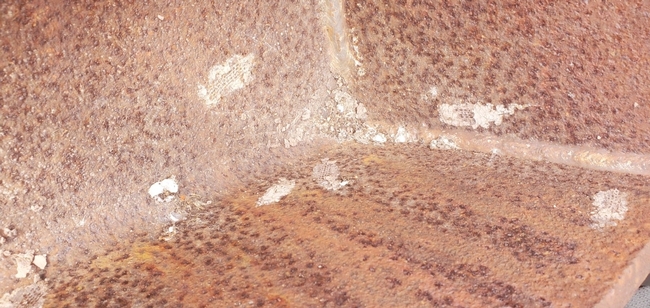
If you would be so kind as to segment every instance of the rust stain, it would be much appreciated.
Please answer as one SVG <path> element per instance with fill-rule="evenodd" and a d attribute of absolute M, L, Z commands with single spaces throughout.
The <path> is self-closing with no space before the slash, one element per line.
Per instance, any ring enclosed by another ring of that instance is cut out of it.
<path fill-rule="evenodd" d="M 236 190 L 177 224 L 178 234 L 168 242 L 140 242 L 119 249 L 71 273 L 92 278 L 82 290 L 99 289 L 98 300 L 118 301 L 108 288 L 113 285 L 141 283 L 136 287 L 118 293 L 130 303 L 152 303 L 230 306 L 240 304 L 283 306 L 341 305 L 346 306 L 490 306 L 537 307 L 571 305 L 581 307 L 593 305 L 607 288 L 606 281 L 613 281 L 646 240 L 647 210 L 631 198 L 630 205 L 636 219 L 602 232 L 589 228 L 589 197 L 579 192 L 596 191 L 607 185 L 615 185 L 636 195 L 648 195 L 647 187 L 638 185 L 645 178 L 628 175 L 616 175 L 596 184 L 589 181 L 602 173 L 568 168 L 550 168 L 550 164 L 491 157 L 478 153 L 453 154 L 437 151 L 421 155 L 427 148 L 411 146 L 377 148 L 352 145 L 319 153 L 337 161 L 343 179 L 356 175 L 355 183 L 339 191 L 324 191 L 310 176 L 312 167 L 320 162 L 320 158 L 305 158 L 300 166 L 286 166 L 274 171 L 279 176 L 294 175 L 297 188 L 277 203 L 256 207 L 256 200 L 276 179 L 272 178 Z M 84 284 L 78 282 L 69 284 L 57 283 L 49 303 L 54 306 L 74 302 L 84 294 L 64 295 Z M 543 180 L 555 176 L 573 183 L 571 187 Z M 628 230 L 637 223 L 636 233 Z M 613 241 L 624 236 L 626 241 Z M 130 251 L 126 256 L 118 251 Z"/>
<path fill-rule="evenodd" d="M 357 71 L 342 83 L 330 74 L 319 1 L 252 1 L 217 7 L 208 3 L 96 1 L 5 1 L 1 5 L 0 27 L 8 34 L 2 38 L 0 105 L 0 206 L 4 221 L 19 231 L 16 238 L 7 238 L 1 249 L 13 253 L 32 247 L 48 254 L 48 268 L 33 274 L 47 278 L 50 290 L 45 307 L 171 307 L 175 306 L 384 307 L 409 306 L 460 307 L 592 307 L 640 254 L 650 238 L 650 190 L 647 177 L 578 169 L 576 165 L 617 166 L 626 173 L 646 164 L 644 153 L 650 152 L 650 92 L 641 80 L 650 80 L 648 33 L 647 4 L 562 2 L 556 3 L 488 3 L 402 2 L 343 1 L 345 17 L 336 38 L 350 39 Z M 554 160 L 549 154 L 576 154 L 573 166 L 528 161 L 468 151 L 436 151 L 414 144 L 376 146 L 330 143 L 335 136 L 361 133 L 362 125 L 329 118 L 337 113 L 331 94 L 342 86 L 363 105 L 374 131 L 386 126 L 420 127 L 416 136 L 438 135 L 450 128 L 440 121 L 437 106 L 453 102 L 532 105 L 495 126 L 465 134 L 487 153 L 493 143 L 476 143 L 481 135 L 541 142 L 536 147 L 507 142 L 520 157 Z M 252 54 L 258 59 L 248 88 L 208 109 L 197 96 L 197 84 L 204 83 L 210 68 L 235 54 Z M 183 184 L 180 205 L 191 208 L 168 241 L 155 240 L 174 207 L 156 204 L 146 196 L 146 184 L 172 174 Z M 592 197 L 597 192 L 616 188 L 629 195 L 626 218 L 600 231 L 591 228 Z M 311 178 L 313 167 L 325 158 L 336 161 L 346 185 L 335 191 L 324 191 Z M 256 200 L 281 177 L 297 181 L 294 191 L 276 203 L 255 208 Z M 33 280 L 0 279 L 0 294 Z M 15 274 L 12 261 L 0 267 L 0 278 Z M 302 121 L 323 117 L 315 131 Z M 608 151 L 573 153 L 582 148 Z M 547 151 L 552 144 L 568 151 Z"/>

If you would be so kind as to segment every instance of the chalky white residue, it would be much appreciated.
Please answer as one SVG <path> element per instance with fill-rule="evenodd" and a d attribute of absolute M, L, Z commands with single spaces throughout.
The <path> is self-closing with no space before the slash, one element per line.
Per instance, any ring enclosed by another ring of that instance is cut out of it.
<path fill-rule="evenodd" d="M 42 254 L 40 255 L 35 255 L 33 260 L 32 263 L 42 270 L 46 267 L 47 263 L 47 256 L 46 254 Z"/>
<path fill-rule="evenodd" d="M 617 189 L 611 189 L 606 191 L 601 191 L 593 196 L 593 204 L 594 209 L 591 213 L 592 224 L 591 227 L 595 229 L 601 229 L 608 226 L 617 226 L 616 220 L 623 220 L 628 209 L 627 206 L 627 193 L 622 193 Z"/>
<path fill-rule="evenodd" d="M 428 92 L 428 96 L 431 98 L 434 98 L 438 96 L 438 88 L 436 86 L 432 86 L 429 90 Z"/>
<path fill-rule="evenodd" d="M 374 136 L 373 135 L 372 141 L 382 144 L 386 142 L 387 140 L 387 139 L 384 134 L 380 133 L 379 133 Z"/>
<path fill-rule="evenodd" d="M 207 105 L 214 105 L 218 104 L 222 97 L 242 88 L 246 85 L 251 82 L 253 78 L 251 72 L 253 65 L 253 53 L 246 56 L 235 55 L 222 64 L 216 65 L 210 69 L 207 85 L 198 84 L 198 95 L 205 100 Z"/>
<path fill-rule="evenodd" d="M 31 270 L 31 264 L 34 259 L 34 251 L 29 249 L 26 253 L 22 254 L 17 254 L 13 255 L 14 260 L 16 263 L 17 268 L 17 272 L 14 278 L 25 278 Z"/>
<path fill-rule="evenodd" d="M 345 118 L 354 118 L 364 120 L 367 118 L 367 110 L 365 106 L 357 101 L 354 97 L 347 92 L 343 91 L 337 89 L 333 91 L 334 99 L 337 104 L 337 110 L 342 113 Z"/>
<path fill-rule="evenodd" d="M 394 142 L 397 143 L 402 143 L 407 142 L 407 138 L 409 137 L 408 133 L 405 128 L 401 127 L 399 127 L 394 139 Z"/>
<path fill-rule="evenodd" d="M 173 200 L 175 195 L 178 191 L 179 187 L 175 179 L 172 177 L 159 182 L 157 182 L 151 185 L 148 191 L 149 195 L 157 201 L 160 202 L 169 202 Z"/>
<path fill-rule="evenodd" d="M 331 161 L 327 158 L 321 160 L 321 163 L 315 166 L 312 171 L 312 177 L 318 184 L 318 185 L 327 190 L 337 190 L 340 188 L 345 186 L 349 181 L 341 181 L 339 178 L 340 174 L 339 169 L 335 161 Z"/>
<path fill-rule="evenodd" d="M 410 132 L 405 128 L 401 126 L 399 126 L 396 133 L 393 135 L 391 135 L 393 139 L 393 142 L 398 143 L 416 142 L 418 141 L 417 134 L 412 133 Z"/>
<path fill-rule="evenodd" d="M 295 186 L 295 180 L 288 180 L 285 178 L 280 178 L 278 183 L 268 188 L 264 195 L 256 201 L 256 206 L 261 206 L 266 205 L 280 201 L 280 199 L 289 194 Z"/>
<path fill-rule="evenodd" d="M 453 139 L 453 138 L 445 136 L 441 136 L 436 139 L 432 140 L 429 146 L 431 149 L 450 150 L 458 149 L 458 147 Z"/>
<path fill-rule="evenodd" d="M 460 104 L 441 104 L 438 108 L 440 121 L 446 124 L 454 126 L 465 127 L 471 126 L 473 129 L 477 129 L 478 127 L 487 128 L 492 124 L 496 125 L 500 125 L 503 121 L 504 116 L 508 116 L 514 114 L 515 110 L 519 109 L 520 110 L 529 107 L 524 105 L 512 104 L 507 107 L 500 105 L 495 106 L 491 104 L 475 104 L 464 103 Z"/>

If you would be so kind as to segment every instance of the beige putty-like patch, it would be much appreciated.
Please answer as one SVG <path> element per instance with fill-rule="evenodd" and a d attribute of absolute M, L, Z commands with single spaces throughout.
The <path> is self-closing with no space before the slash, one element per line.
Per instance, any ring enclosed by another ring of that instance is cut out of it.
<path fill-rule="evenodd" d="M 40 269 L 43 270 L 47 265 L 47 261 L 46 254 L 42 254 L 40 255 L 35 255 L 33 260 L 32 263 Z"/>
<path fill-rule="evenodd" d="M 29 249 L 26 253 L 22 254 L 16 254 L 12 256 L 17 266 L 17 274 L 14 276 L 17 278 L 25 278 L 31 270 L 31 265 L 34 258 L 34 251 Z"/>
<path fill-rule="evenodd" d="M 198 95 L 205 100 L 207 105 L 214 105 L 218 104 L 221 98 L 243 87 L 251 82 L 253 78 L 251 71 L 253 66 L 254 54 L 249 54 L 245 56 L 239 55 L 235 55 L 222 64 L 216 65 L 210 69 L 207 85 L 198 84 Z"/>
<path fill-rule="evenodd" d="M 285 178 L 280 178 L 278 183 L 268 188 L 264 195 L 258 199 L 255 206 L 261 206 L 266 205 L 280 201 L 280 199 L 289 194 L 295 186 L 295 180 L 288 180 Z"/>
<path fill-rule="evenodd" d="M 593 196 L 593 202 L 592 204 L 594 208 L 591 214 L 592 223 L 591 227 L 595 229 L 601 229 L 608 226 L 616 226 L 617 224 L 616 220 L 623 220 L 628 209 L 627 206 L 627 193 L 621 192 L 617 189 L 611 189 L 606 191 L 600 191 Z"/>
<path fill-rule="evenodd" d="M 500 105 L 495 106 L 489 103 L 487 104 L 475 104 L 463 103 L 461 104 L 441 104 L 438 108 L 440 121 L 449 125 L 461 127 L 471 127 L 476 130 L 478 127 L 487 128 L 492 124 L 499 125 L 502 123 L 505 116 L 513 115 L 516 110 L 521 110 L 529 107 L 526 105 L 511 104 L 507 107 Z"/>

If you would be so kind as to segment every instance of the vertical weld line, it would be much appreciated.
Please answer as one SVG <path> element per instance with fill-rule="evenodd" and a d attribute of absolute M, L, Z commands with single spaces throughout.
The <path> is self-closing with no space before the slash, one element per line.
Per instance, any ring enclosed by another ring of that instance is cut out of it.
<path fill-rule="evenodd" d="M 343 0 L 325 0 L 324 4 L 323 21 L 327 38 L 327 42 L 329 47 L 330 65 L 332 72 L 341 76 L 348 82 L 350 82 L 351 72 L 354 65 L 354 60 L 351 53 L 347 36 Z"/>

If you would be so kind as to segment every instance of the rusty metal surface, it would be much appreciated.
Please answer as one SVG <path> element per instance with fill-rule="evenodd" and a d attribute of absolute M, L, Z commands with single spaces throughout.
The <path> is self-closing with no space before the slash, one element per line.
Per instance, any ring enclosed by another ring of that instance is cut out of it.
<path fill-rule="evenodd" d="M 590 307 L 597 303 L 631 258 L 645 244 L 650 233 L 649 187 L 642 176 L 615 175 L 546 163 L 530 162 L 478 153 L 433 151 L 421 146 L 389 146 L 381 148 L 348 144 L 301 160 L 301 165 L 277 170 L 272 177 L 241 188 L 193 214 L 177 225 L 178 231 L 169 241 L 141 242 L 117 248 L 107 255 L 96 255 L 65 279 L 59 279 L 51 295 L 51 306 L 80 303 L 114 306 L 178 304 L 198 306 L 272 305 L 293 307 L 332 306 L 541 307 Z M 592 194 L 615 187 L 628 193 L 629 210 L 627 218 L 614 227 L 598 230 L 591 228 Z M 339 167 L 341 179 L 350 181 L 348 185 L 336 191 L 323 190 L 312 177 L 312 167 L 327 157 Z M 293 191 L 278 203 L 256 207 L 255 202 L 277 177 L 293 178 L 297 184 Z"/>
<path fill-rule="evenodd" d="M 460 3 L 433 1 L 355 1 L 345 1 L 348 26 L 356 46 L 364 75 L 354 74 L 355 95 L 368 104 L 370 110 L 384 110 L 382 119 L 396 124 L 407 123 L 418 125 L 440 126 L 438 106 L 443 103 L 478 103 L 498 105 L 522 104 L 531 106 L 508 118 L 503 124 L 485 129 L 496 134 L 512 134 L 524 139 L 534 139 L 574 145 L 578 144 L 624 151 L 648 153 L 650 144 L 650 104 L 650 92 L 647 85 L 650 69 L 650 6 L 647 1 L 608 2 L 586 1 L 569 3 L 526 1 L 484 1 Z M 437 87 L 436 97 L 426 97 L 431 87 Z"/>
<path fill-rule="evenodd" d="M 649 93 L 642 81 L 648 79 L 648 7 L 646 2 L 551 4 L 527 2 L 450 5 L 409 2 L 347 1 L 339 12 L 336 2 L 192 1 L 138 2 L 109 1 L 1 1 L 0 7 L 0 239 L 0 294 L 15 291 L 8 297 L 49 307 L 106 306 L 289 306 L 581 307 L 621 305 L 650 269 L 643 256 L 648 253 L 650 190 L 647 177 L 577 168 L 581 167 L 647 174 Z M 484 129 L 467 105 L 452 107 L 464 117 L 453 120 L 479 128 L 455 128 L 440 122 L 440 105 L 457 103 L 526 104 L 524 108 Z M 181 190 L 172 203 L 157 202 L 147 194 L 148 186 L 170 176 L 178 181 Z M 16 278 L 17 256 L 46 253 L 48 264 L 42 271 L 32 264 L 27 278 Z M 280 177 L 296 187 L 277 203 L 258 201 Z M 596 215 L 595 201 L 606 193 L 627 211 Z M 425 145 L 446 136 L 462 150 L 433 150 Z"/>
<path fill-rule="evenodd" d="M 1 1 L 0 6 L 1 49 L 0 61 L 0 228 L 14 228 L 18 234 L 0 247 L 9 254 L 23 253 L 29 248 L 48 255 L 50 263 L 74 264 L 95 250 L 142 233 L 156 234 L 168 219 L 169 207 L 156 205 L 146 193 L 148 185 L 173 175 L 194 193 L 218 192 L 244 183 L 264 173 L 265 168 L 309 150 L 302 145 L 313 137 L 306 137 L 289 151 L 283 147 L 287 134 L 284 130 L 305 108 L 328 100 L 327 86 L 336 82 L 321 72 L 327 70 L 327 61 L 323 51 L 316 2 L 303 4 L 255 2 L 226 2 L 214 5 L 203 1 L 187 2 L 61 1 Z M 197 94 L 197 85 L 206 83 L 211 68 L 236 54 L 251 54 L 255 55 L 253 79 L 247 88 L 210 109 Z M 13 278 L 17 266 L 12 258 L 3 256 L 0 266 L 0 294 L 27 282 Z M 313 107 L 312 120 L 321 114 L 319 107 Z M 278 12 L 283 12 L 283 19 L 277 19 Z"/>

